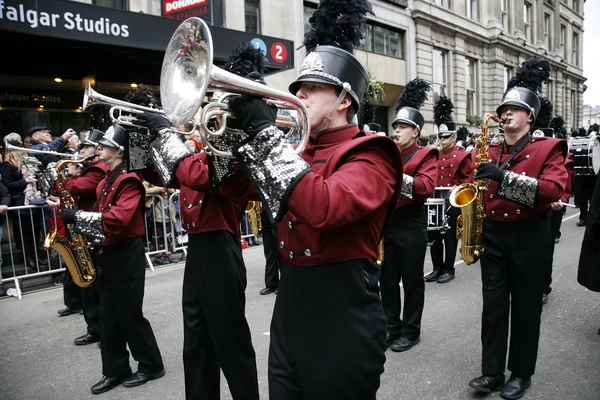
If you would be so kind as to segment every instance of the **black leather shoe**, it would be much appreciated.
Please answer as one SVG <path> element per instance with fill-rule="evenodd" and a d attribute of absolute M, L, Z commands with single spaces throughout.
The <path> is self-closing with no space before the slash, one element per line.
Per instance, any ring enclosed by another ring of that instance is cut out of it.
<path fill-rule="evenodd" d="M 91 394 L 99 394 L 104 393 L 112 389 L 122 383 L 125 377 L 123 376 L 119 376 L 115 377 L 103 377 L 103 379 L 91 387 Z"/>
<path fill-rule="evenodd" d="M 585 224 L 585 221 L 581 220 L 579 220 L 576 225 L 579 227 L 585 226 L 586 222 Z"/>
<path fill-rule="evenodd" d="M 428 274 L 424 277 L 425 281 L 430 282 L 437 281 L 437 280 L 442 273 L 442 272 L 443 271 L 434 269 L 433 271 Z"/>
<path fill-rule="evenodd" d="M 531 385 L 531 377 L 522 377 L 512 376 L 504 386 L 500 394 L 502 398 L 511 400 L 518 399 L 522 398 L 525 392 Z"/>
<path fill-rule="evenodd" d="M 396 340 L 392 343 L 390 347 L 392 351 L 397 352 L 401 352 L 406 351 L 410 349 L 420 342 L 420 336 L 415 339 L 410 339 L 406 336 L 402 336 Z"/>
<path fill-rule="evenodd" d="M 57 312 L 61 317 L 66 316 L 77 313 L 81 310 L 80 308 L 74 309 L 73 309 L 69 307 L 64 307 L 66 308 L 57 311 Z"/>
<path fill-rule="evenodd" d="M 437 282 L 438 283 L 447 283 L 451 281 L 455 278 L 455 273 L 445 272 L 438 277 Z"/>
<path fill-rule="evenodd" d="M 494 390 L 501 390 L 503 387 L 505 379 L 504 373 L 493 375 L 483 375 L 470 381 L 468 385 L 472 388 L 480 392 L 489 393 Z"/>
<path fill-rule="evenodd" d="M 261 290 L 260 289 L 260 294 L 263 295 L 267 295 L 273 293 L 277 293 L 277 287 L 266 287 Z"/>
<path fill-rule="evenodd" d="M 150 373 L 137 372 L 133 374 L 129 377 L 123 380 L 123 387 L 135 387 L 146 383 L 151 380 L 157 379 L 163 377 L 165 374 L 165 370 L 163 369 L 158 372 L 149 374 Z"/>
<path fill-rule="evenodd" d="M 86 333 L 86 334 L 76 338 L 74 341 L 75 345 L 80 346 L 92 344 L 98 342 L 99 342 L 99 337 Z"/>
<path fill-rule="evenodd" d="M 546 304 L 548 301 L 548 294 L 543 293 L 542 298 L 542 304 Z"/>
<path fill-rule="evenodd" d="M 400 335 L 398 334 L 394 334 L 386 333 L 386 349 L 390 347 L 394 341 L 395 341 L 400 338 Z"/>

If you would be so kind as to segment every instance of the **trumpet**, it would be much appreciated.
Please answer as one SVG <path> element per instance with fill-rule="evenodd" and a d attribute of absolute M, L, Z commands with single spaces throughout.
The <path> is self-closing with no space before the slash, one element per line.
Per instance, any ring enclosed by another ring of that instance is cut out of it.
<path fill-rule="evenodd" d="M 101 94 L 93 89 L 88 81 L 85 89 L 82 109 L 85 110 L 90 107 L 96 105 L 110 105 L 109 115 L 113 123 L 117 123 L 124 126 L 129 126 L 142 129 L 146 129 L 145 127 L 137 125 L 133 122 L 138 114 L 151 112 L 159 114 L 167 118 L 166 113 L 161 109 L 142 106 L 113 98 Z M 175 131 L 183 135 L 190 135 L 195 131 L 196 127 L 195 121 L 191 120 L 194 126 L 190 131 Z"/>
<path fill-rule="evenodd" d="M 269 103 L 283 109 L 296 110 L 298 117 L 298 126 L 302 133 L 300 143 L 295 150 L 298 155 L 304 150 L 310 135 L 310 127 L 307 108 L 296 96 L 238 76 L 213 65 L 213 46 L 211 33 L 205 22 L 201 18 L 192 17 L 182 22 L 171 37 L 163 60 L 160 83 L 161 91 L 161 102 L 169 120 L 175 124 L 181 124 L 188 120 L 198 112 L 208 90 L 225 92 L 224 96 L 203 110 L 198 126 L 200 134 L 208 148 L 216 155 L 231 158 L 235 157 L 229 152 L 221 151 L 212 146 L 211 140 L 225 133 L 227 119 L 233 117 L 224 99 L 231 96 L 247 94 L 263 98 Z M 292 127 L 291 123 L 283 118 L 277 118 L 277 125 Z M 209 123 L 216 120 L 217 129 L 214 131 L 209 128 Z"/>
<path fill-rule="evenodd" d="M 61 153 L 53 151 L 41 150 L 26 148 L 16 146 L 6 143 L 5 148 L 9 151 L 21 152 L 37 154 L 46 154 L 60 157 L 65 158 L 75 158 L 79 157 L 75 154 Z"/>

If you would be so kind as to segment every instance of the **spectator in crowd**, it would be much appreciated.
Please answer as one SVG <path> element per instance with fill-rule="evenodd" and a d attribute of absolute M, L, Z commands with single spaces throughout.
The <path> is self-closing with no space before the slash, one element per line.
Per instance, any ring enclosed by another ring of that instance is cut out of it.
<path fill-rule="evenodd" d="M 7 209 L 10 204 L 11 197 L 9 191 L 2 183 L 0 179 L 0 244 L 3 233 L 3 226 L 5 218 L 4 215 L 6 213 Z M 2 252 L 0 247 L 0 297 L 5 296 L 6 294 L 3 289 L 1 281 L 2 277 L 1 269 L 2 265 Z"/>
<path fill-rule="evenodd" d="M 75 133 L 74 129 L 69 128 L 59 137 L 53 140 L 50 130 L 44 126 L 35 126 L 29 130 L 28 134 L 31 136 L 31 149 L 38 150 L 64 152 L 68 145 L 68 141 Z M 46 154 L 36 154 L 36 157 L 42 162 L 44 166 L 51 162 L 55 162 L 59 161 L 59 157 Z"/>
<path fill-rule="evenodd" d="M 32 136 L 28 135 L 26 136 L 25 137 L 23 141 L 24 145 L 25 148 L 30 148 L 31 137 Z"/>

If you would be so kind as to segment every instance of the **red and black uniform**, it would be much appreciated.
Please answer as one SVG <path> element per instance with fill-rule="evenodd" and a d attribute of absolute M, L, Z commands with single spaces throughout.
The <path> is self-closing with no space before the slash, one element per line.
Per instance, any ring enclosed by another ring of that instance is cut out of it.
<path fill-rule="evenodd" d="M 543 280 L 544 284 L 544 292 L 547 296 L 552 290 L 551 286 L 552 280 L 553 260 L 553 256 L 555 249 L 555 245 L 559 237 L 562 220 L 566 210 L 564 206 L 561 210 L 552 210 L 550 207 L 550 227 L 549 248 L 544 265 L 544 276 Z M 575 176 L 574 159 L 572 153 L 568 153 L 565 159 L 565 167 L 569 174 L 567 185 L 565 191 L 559 200 L 567 204 L 572 194 L 572 182 Z"/>
<path fill-rule="evenodd" d="M 455 269 L 454 266 L 456 256 L 458 241 L 456 237 L 456 223 L 457 217 L 461 214 L 460 209 L 451 206 L 447 198 L 446 200 L 447 220 L 450 229 L 443 234 L 438 234 L 431 248 L 431 255 L 434 271 L 454 274 Z M 472 173 L 473 165 L 470 153 L 459 149 L 454 146 L 448 151 L 440 150 L 438 162 L 438 172 L 437 187 L 447 187 L 452 188 L 468 181 Z"/>
<path fill-rule="evenodd" d="M 486 376 L 504 373 L 508 344 L 510 314 L 510 344 L 508 368 L 516 377 L 528 377 L 534 374 L 538 347 L 543 288 L 543 266 L 550 226 L 548 209 L 551 203 L 559 200 L 567 187 L 568 173 L 565 168 L 566 142 L 550 138 L 532 138 L 529 134 L 512 146 L 496 143 L 489 146 L 489 158 L 492 163 L 504 171 L 501 183 L 492 180 L 484 197 L 486 213 L 483 226 L 483 243 L 485 250 L 480 259 L 483 288 L 482 337 L 482 371 Z"/>
<path fill-rule="evenodd" d="M 96 161 L 84 169 L 80 175 L 70 178 L 66 180 L 66 186 L 67 190 L 74 200 L 80 210 L 91 211 L 97 201 L 96 191 L 101 181 L 105 178 L 108 168 L 106 164 L 102 161 Z M 80 288 L 74 284 L 69 273 L 67 278 L 63 287 L 66 306 L 68 297 L 76 298 L 80 298 L 88 333 L 96 338 L 100 337 L 99 324 L 99 299 L 97 290 L 94 284 L 86 288 Z M 57 220 L 61 218 L 60 226 L 64 227 L 61 214 L 56 213 Z"/>
<path fill-rule="evenodd" d="M 150 323 L 144 316 L 142 311 L 145 277 L 145 264 L 143 236 L 145 232 L 144 214 L 145 208 L 145 188 L 136 173 L 127 173 L 124 162 L 108 173 L 96 188 L 97 204 L 96 209 L 89 213 L 78 211 L 76 227 L 83 233 L 103 232 L 105 236 L 100 253 L 96 258 L 96 265 L 101 271 L 96 280 L 100 301 L 100 334 L 103 374 L 107 377 L 127 377 L 130 373 L 128 345 L 134 359 L 138 361 L 138 372 L 153 374 L 163 370 L 162 358 Z"/>
<path fill-rule="evenodd" d="M 414 145 L 402 152 L 404 179 L 405 183 L 391 220 L 386 230 L 384 240 L 384 258 L 380 283 L 382 301 L 387 320 L 388 345 L 393 338 L 398 338 L 401 334 L 411 340 L 417 339 L 420 335 L 420 327 L 424 304 L 425 284 L 423 278 L 423 273 L 427 242 L 427 226 L 425 201 L 434 194 L 438 171 L 437 165 L 438 149 Z M 401 307 L 400 290 L 400 281 L 402 281 L 404 290 L 404 319 L 400 318 Z"/>
<path fill-rule="evenodd" d="M 307 147 L 301 156 L 310 167 L 288 194 L 284 215 L 277 225 L 280 252 L 283 258 L 281 278 L 271 326 L 269 361 L 269 392 L 272 399 L 311 399 L 316 398 L 375 399 L 385 361 L 385 334 L 386 320 L 379 295 L 378 283 L 380 271 L 375 262 L 378 257 L 378 246 L 399 194 L 402 180 L 402 165 L 399 151 L 390 139 L 372 135 L 367 136 L 354 124 L 322 131 Z"/>
<path fill-rule="evenodd" d="M 233 399 L 259 399 L 256 361 L 249 328 L 245 315 L 245 291 L 247 283 L 246 271 L 239 239 L 239 225 L 246 208 L 246 201 L 231 201 L 216 191 L 210 190 L 209 175 L 206 153 L 202 152 L 182 159 L 175 170 L 176 184 L 180 189 L 181 227 L 189 233 L 188 251 L 184 274 L 182 303 L 184 327 L 184 346 L 183 353 L 186 399 L 220 399 L 220 369 L 227 380 Z"/>

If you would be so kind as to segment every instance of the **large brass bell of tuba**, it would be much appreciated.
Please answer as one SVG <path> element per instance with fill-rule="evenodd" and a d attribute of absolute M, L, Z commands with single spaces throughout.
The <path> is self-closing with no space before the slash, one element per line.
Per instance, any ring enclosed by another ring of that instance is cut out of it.
<path fill-rule="evenodd" d="M 248 94 L 264 98 L 268 102 L 280 108 L 295 110 L 298 116 L 298 124 L 302 134 L 300 142 L 295 151 L 299 154 L 304 150 L 310 136 L 310 127 L 307 109 L 301 101 L 290 93 L 277 90 L 257 82 L 237 76 L 213 65 L 213 45 L 210 30 L 201 18 L 192 17 L 182 22 L 172 36 L 164 56 L 161 73 L 160 86 L 161 102 L 167 118 L 174 124 L 179 125 L 189 120 L 198 112 L 209 89 L 236 95 Z M 225 132 L 227 118 L 232 116 L 225 103 L 211 104 L 210 111 L 203 109 L 199 129 L 204 145 L 217 156 L 234 158 L 230 152 L 220 151 L 211 145 L 211 141 Z M 217 123 L 218 128 L 214 131 L 208 127 L 211 120 Z M 278 126 L 286 124 L 280 124 L 278 119 Z"/>

